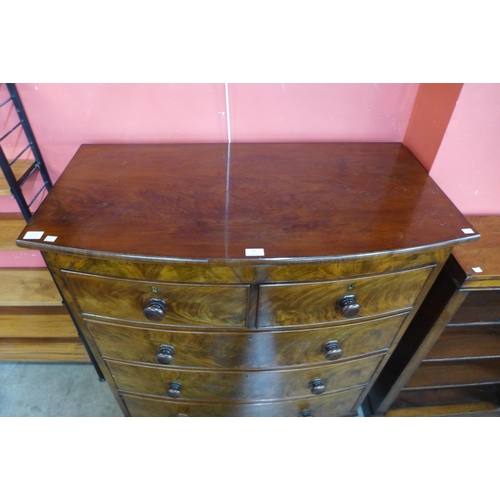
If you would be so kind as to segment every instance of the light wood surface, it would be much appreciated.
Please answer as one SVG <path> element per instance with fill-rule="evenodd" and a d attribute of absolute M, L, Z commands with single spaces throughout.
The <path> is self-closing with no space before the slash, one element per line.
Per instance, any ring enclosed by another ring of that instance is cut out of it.
<path fill-rule="evenodd" d="M 0 338 L 0 360 L 4 361 L 19 362 L 90 362 L 88 355 L 82 343 L 79 339 L 57 339 L 53 338 L 39 339 L 10 339 Z"/>
<path fill-rule="evenodd" d="M 22 215 L 15 213 L 2 213 L 0 216 L 0 250 L 5 251 L 20 250 L 16 244 L 16 240 L 26 224 Z"/>
<path fill-rule="evenodd" d="M 11 167 L 15 177 L 19 179 L 24 173 L 34 162 L 34 160 L 23 160 L 19 159 Z M 11 195 L 10 188 L 3 174 L 3 170 L 0 170 L 0 195 Z"/>
<path fill-rule="evenodd" d="M 0 270 L 0 306 L 59 306 L 63 303 L 61 297 L 54 283 L 48 270 L 41 268 L 4 268 Z"/>
<path fill-rule="evenodd" d="M 78 335 L 75 327 L 65 307 L 0 307 L 0 338 L 64 338 L 77 339 Z"/>

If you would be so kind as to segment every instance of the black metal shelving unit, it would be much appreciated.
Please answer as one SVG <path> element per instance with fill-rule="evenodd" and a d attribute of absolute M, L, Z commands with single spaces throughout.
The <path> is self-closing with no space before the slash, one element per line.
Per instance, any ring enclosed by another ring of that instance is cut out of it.
<path fill-rule="evenodd" d="M 16 87 L 14 83 L 6 83 L 9 93 L 9 98 L 0 103 L 0 108 L 11 102 L 16 110 L 19 122 L 15 125 L 0 138 L 0 166 L 12 193 L 17 202 L 22 214 L 27 223 L 32 217 L 31 206 L 44 190 L 50 191 L 53 185 L 29 122 Z M 2 146 L 2 142 L 12 133 L 22 127 L 27 140 L 27 145 L 16 156 L 13 160 L 7 159 Z M 43 180 L 43 185 L 28 203 L 23 192 L 23 184 L 37 172 L 39 172 Z M 15 164 L 30 148 L 35 159 L 18 180 L 12 169 Z M 75 324 L 76 328 L 86 350 L 100 380 L 105 381 L 104 376 L 76 323 Z"/>
<path fill-rule="evenodd" d="M 27 222 L 32 216 L 31 207 L 34 202 L 45 189 L 48 191 L 52 188 L 52 184 L 44 162 L 17 90 L 15 84 L 11 83 L 6 84 L 10 97 L 0 104 L 0 108 L 12 102 L 19 118 L 19 122 L 14 126 L 0 138 L 0 166 L 10 188 L 12 194 L 16 200 L 23 216 Z M 23 130 L 28 142 L 27 146 L 12 160 L 7 159 L 2 146 L 2 142 L 20 126 Z M 29 178 L 38 171 L 43 179 L 43 185 L 29 202 L 26 199 L 23 192 L 23 186 Z M 18 180 L 11 169 L 22 155 L 31 149 L 34 159 L 32 164 Z"/>

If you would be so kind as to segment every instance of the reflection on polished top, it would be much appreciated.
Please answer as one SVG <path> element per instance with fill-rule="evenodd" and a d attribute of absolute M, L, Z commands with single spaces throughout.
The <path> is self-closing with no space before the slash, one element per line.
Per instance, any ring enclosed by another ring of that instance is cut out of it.
<path fill-rule="evenodd" d="M 153 259 L 222 260 L 310 259 L 375 254 L 460 242 L 478 238 L 476 232 L 408 150 L 399 143 L 272 143 L 266 144 L 212 144 L 82 145 L 19 239 L 19 246 L 44 250 Z M 44 233 L 37 239 L 23 239 L 27 231 Z"/>

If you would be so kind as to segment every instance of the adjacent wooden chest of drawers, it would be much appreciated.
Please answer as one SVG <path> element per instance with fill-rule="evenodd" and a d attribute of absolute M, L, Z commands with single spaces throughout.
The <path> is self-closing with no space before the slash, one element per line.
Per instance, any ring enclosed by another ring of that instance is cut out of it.
<path fill-rule="evenodd" d="M 481 234 L 480 241 L 455 249 L 432 288 L 409 329 L 429 332 L 421 346 L 414 354 L 398 377 L 391 381 L 392 386 L 385 399 L 375 398 L 377 386 L 373 390 L 371 398 L 378 413 L 393 416 L 484 415 L 500 416 L 500 256 L 500 216 L 472 216 L 468 219 Z M 389 369 L 398 357 L 397 352 L 393 362 L 385 367 Z M 392 369 L 392 375 L 396 374 L 398 370 Z"/>
<path fill-rule="evenodd" d="M 479 237 L 460 214 L 406 148 L 398 144 L 321 144 L 83 145 L 18 240 L 19 246 L 40 249 L 73 317 L 126 416 L 354 416 L 455 245 Z"/>

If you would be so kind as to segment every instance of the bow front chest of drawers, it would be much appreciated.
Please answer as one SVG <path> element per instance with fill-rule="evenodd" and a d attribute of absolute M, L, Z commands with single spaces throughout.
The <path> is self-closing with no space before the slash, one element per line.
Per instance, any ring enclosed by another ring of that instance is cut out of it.
<path fill-rule="evenodd" d="M 82 145 L 18 240 L 17 245 L 41 251 L 79 330 L 126 416 L 354 416 L 401 337 L 454 246 L 479 237 L 406 148 L 397 143 L 309 143 L 299 144 Z"/>

